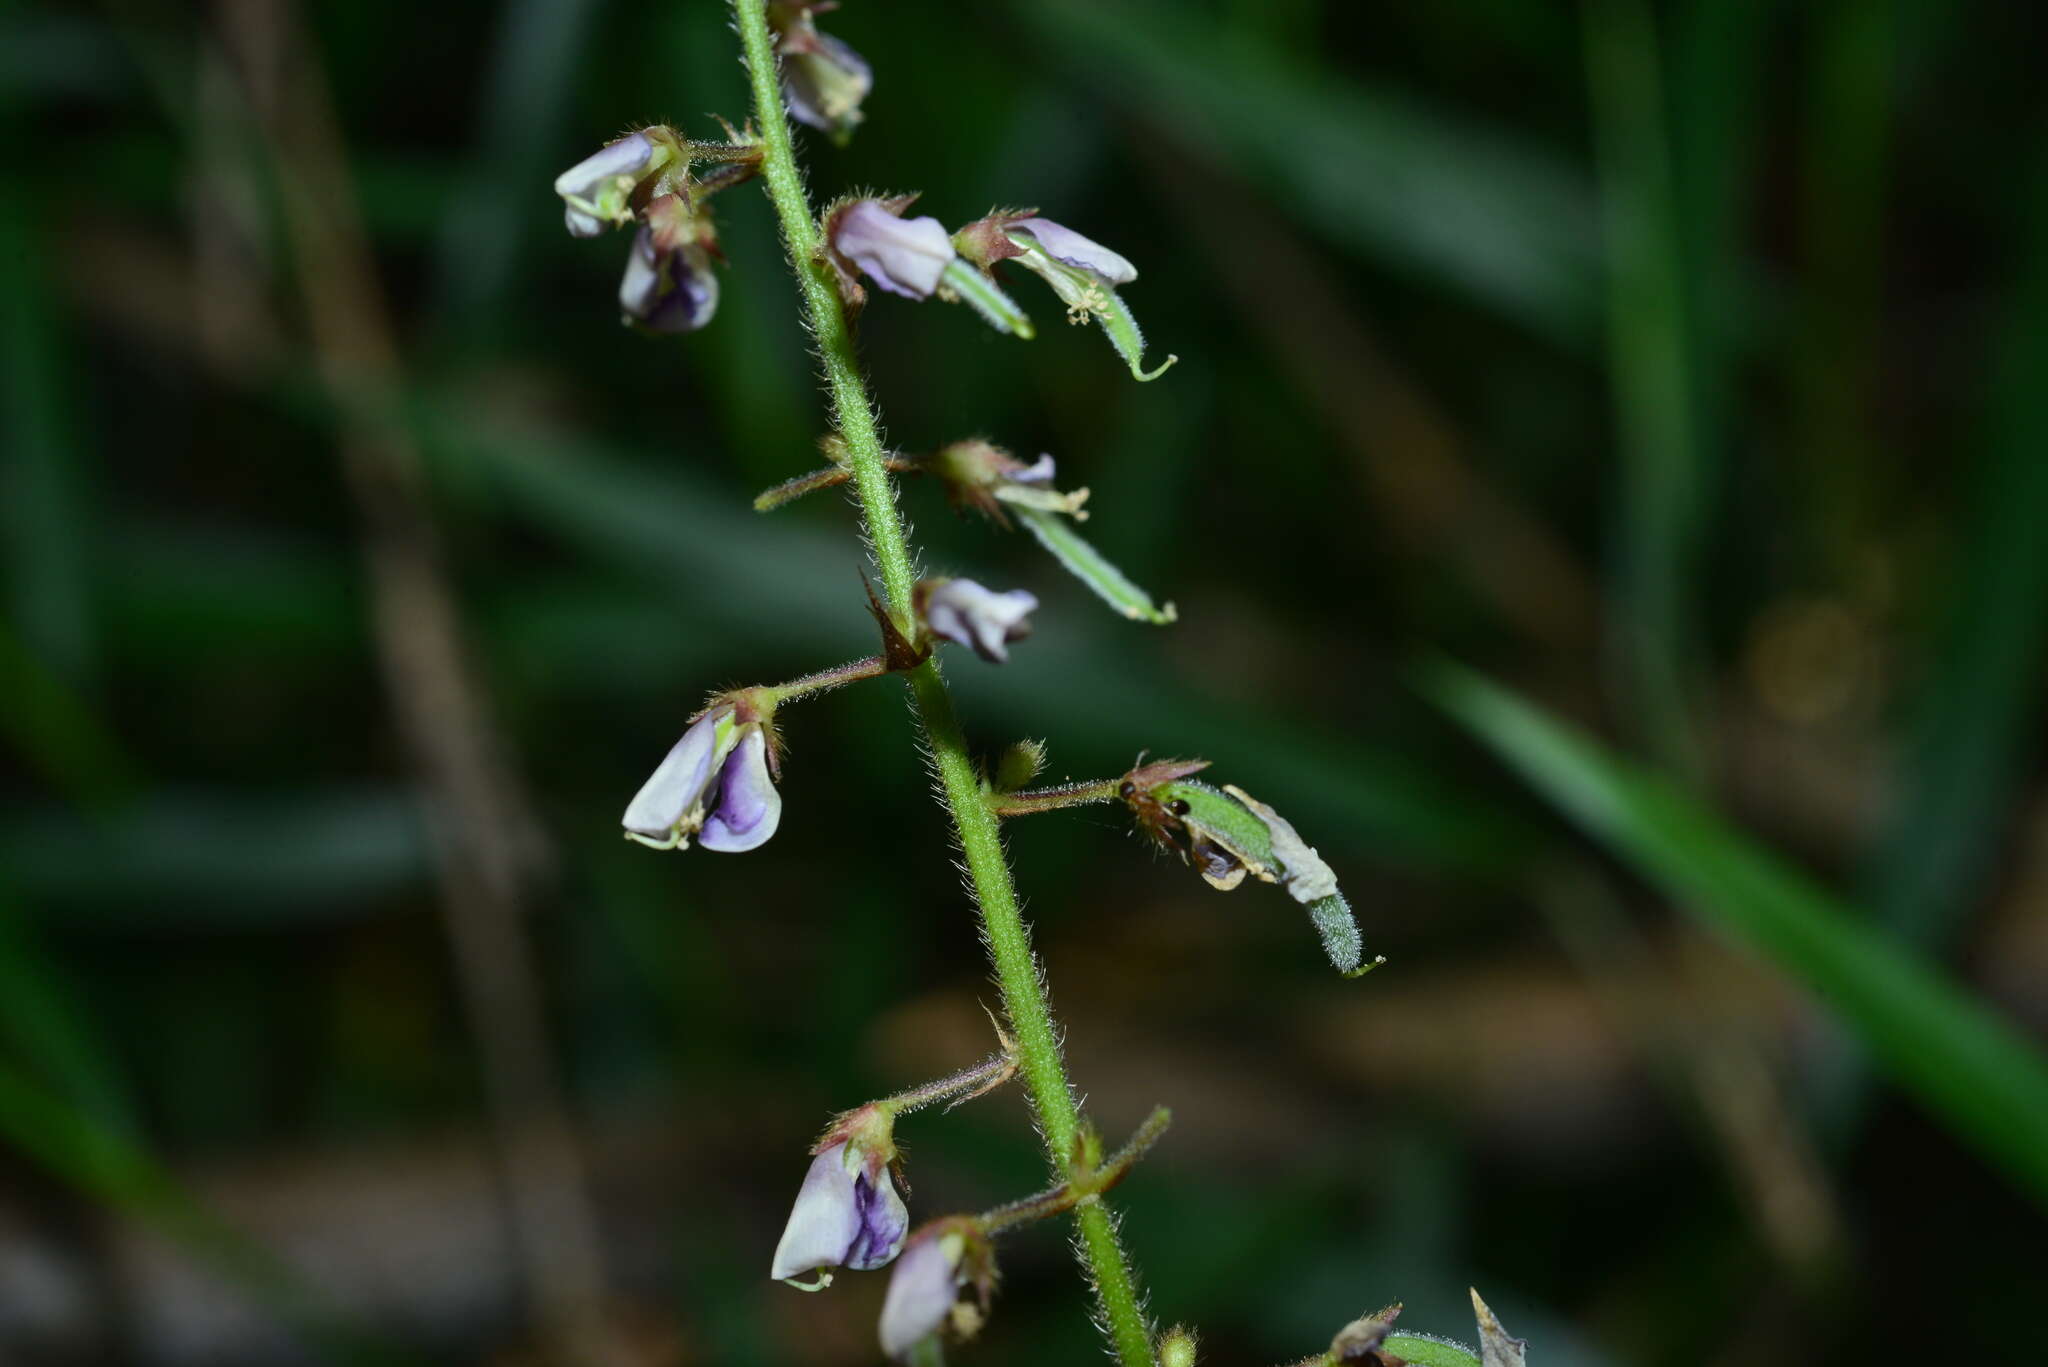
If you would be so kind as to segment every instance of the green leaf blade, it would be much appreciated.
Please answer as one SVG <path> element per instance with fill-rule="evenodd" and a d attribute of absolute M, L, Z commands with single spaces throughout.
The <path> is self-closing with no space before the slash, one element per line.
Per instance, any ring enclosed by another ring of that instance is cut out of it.
<path fill-rule="evenodd" d="M 1748 942 L 1826 1000 L 1900 1083 L 1965 1140 L 2048 1206 L 2048 1063 L 2016 1030 L 1875 927 L 1663 779 L 1637 769 L 1508 691 L 1461 667 L 1441 663 L 1425 673 L 1424 690 L 1529 782 L 1693 913 Z"/>

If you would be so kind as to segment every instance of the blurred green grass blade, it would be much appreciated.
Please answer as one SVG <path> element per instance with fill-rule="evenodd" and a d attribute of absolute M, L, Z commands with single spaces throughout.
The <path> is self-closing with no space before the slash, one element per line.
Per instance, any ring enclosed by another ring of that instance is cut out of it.
<path fill-rule="evenodd" d="M 1071 573 L 1114 610 L 1127 619 L 1158 625 L 1170 624 L 1177 619 L 1172 603 L 1160 608 L 1143 588 L 1137 585 L 1112 564 L 1094 546 L 1081 537 L 1066 517 L 1043 509 L 1020 507 L 1011 510 L 1033 538 Z"/>
<path fill-rule="evenodd" d="M 0 730 L 12 750 L 29 761 L 30 767 L 66 799 L 89 809 L 106 811 L 135 791 L 138 776 L 119 742 L 75 690 L 47 669 L 4 622 L 0 622 Z"/>
<path fill-rule="evenodd" d="M 11 1055 L 33 1070 L 97 1125 L 127 1136 L 140 1133 L 127 1082 L 72 993 L 67 976 L 41 947 L 10 897 L 0 890 L 0 1025 Z"/>
<path fill-rule="evenodd" d="M 2036 755 L 2048 634 L 2048 400 L 2041 384 L 2048 371 L 2048 196 L 2048 159 L 2034 175 L 2033 239 L 2024 277 L 2012 295 L 1993 365 L 1983 440 L 1967 524 L 1955 540 L 1961 558 L 1947 596 L 1948 621 L 1929 657 L 1929 675 L 1918 699 L 1896 793 L 1863 863 L 1859 883 L 1877 921 L 1910 942 L 1939 956 L 1981 894 L 1992 862 L 2013 818 L 2012 801 Z M 1824 1083 L 1819 1102 L 1825 1128 L 1838 1134 L 1853 1120 L 1862 1076 L 1857 1060 L 1844 1057 Z"/>
<path fill-rule="evenodd" d="M 1272 187 L 1290 213 L 1329 240 L 1403 270 L 1413 270 L 1555 341 L 1581 346 L 1594 337 L 1597 255 L 1594 209 L 1587 185 L 1557 154 L 1501 130 L 1486 128 L 1417 101 L 1330 78 L 1254 45 L 1239 43 L 1183 6 L 1097 0 L 1029 0 L 1012 8 L 1017 21 L 1046 40 L 1061 69 L 1081 72 L 1113 103 L 1134 107 L 1174 132 L 1181 143 L 1226 155 L 1247 178 Z"/>
<path fill-rule="evenodd" d="M 1692 913 L 1744 940 L 1827 1001 L 1893 1076 L 1957 1134 L 2048 1205 L 2048 1068 L 2041 1053 L 2009 1025 L 1770 853 L 1730 827 L 1667 780 L 1614 757 L 1581 733 L 1463 667 L 1439 662 L 1423 671 L 1423 689 L 1556 804 Z"/>
<path fill-rule="evenodd" d="M 52 808 L 13 810 L 0 817 L 0 863 L 12 887 L 40 916 L 61 908 L 66 925 L 99 929 L 220 927 L 293 928 L 374 914 L 378 899 L 418 883 L 430 868 L 423 817 L 407 794 L 388 792 L 234 793 L 164 790 L 123 809 L 117 822 L 89 820 Z"/>
<path fill-rule="evenodd" d="M 2048 158 L 2033 176 L 2032 238 L 2024 279 L 2013 293 L 1992 369 L 1991 391 L 1968 523 L 1954 539 L 1962 557 L 1948 599 L 1949 616 L 1920 698 L 1899 792 L 1863 872 L 1867 899 L 1884 923 L 1917 944 L 1940 946 L 1981 886 L 2017 784 L 2030 764 L 2040 723 L 2044 659 L 2048 653 L 2048 395 Z"/>
<path fill-rule="evenodd" d="M 197 1256 L 297 1332 L 324 1360 L 349 1364 L 398 1364 L 409 1360 L 337 1323 L 297 1275 L 221 1222 L 133 1142 L 51 1096 L 12 1069 L 0 1063 L 0 1133 L 10 1148 L 104 1207 L 142 1221 Z"/>
<path fill-rule="evenodd" d="M 92 677 L 95 646 L 88 577 L 87 454 L 75 439 L 66 391 L 64 344 L 50 284 L 57 274 L 45 251 L 32 183 L 12 172 L 0 185 L 0 297 L 7 305 L 0 313 L 0 447 L 7 455 L 0 469 L 0 533 L 5 539 L 8 613 L 31 651 L 63 678 L 79 684 Z"/>
<path fill-rule="evenodd" d="M 1609 642 L 1612 661 L 1650 751 L 1668 768 L 1689 778 L 1701 770 L 1696 741 L 1688 714 L 1689 658 L 1693 650 L 1688 582 L 1698 540 L 1706 478 L 1696 437 L 1684 294 L 1686 266 L 1679 232 L 1656 29 L 1644 0 L 1585 0 L 1583 15 L 1587 75 L 1606 229 L 1608 356 L 1621 460 L 1617 630 Z"/>
<path fill-rule="evenodd" d="M 491 62 L 477 121 L 476 141 L 487 153 L 468 159 L 458 192 L 446 200 L 437 264 L 444 308 L 466 335 L 480 340 L 489 336 L 516 272 L 522 246 L 537 224 L 554 231 L 560 215 L 535 209 L 547 205 L 547 188 L 557 170 L 550 162 L 594 5 L 591 0 L 514 0 L 498 9 Z M 563 167 L 587 152 L 579 150 Z M 604 139 L 592 137 L 592 149 Z"/>

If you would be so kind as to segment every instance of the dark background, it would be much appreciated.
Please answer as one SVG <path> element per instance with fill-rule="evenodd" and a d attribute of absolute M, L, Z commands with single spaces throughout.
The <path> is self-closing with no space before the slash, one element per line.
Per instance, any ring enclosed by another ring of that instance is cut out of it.
<path fill-rule="evenodd" d="M 947 666 L 976 747 L 1048 737 L 1052 779 L 1116 774 L 1138 754 L 1197 755 L 1289 816 L 1336 867 L 1384 970 L 1342 982 L 1276 889 L 1212 893 L 1104 806 L 1031 819 L 1009 835 L 1079 1088 L 1112 1138 L 1164 1102 L 1176 1125 L 1117 1199 L 1157 1317 L 1200 1324 L 1213 1364 L 1298 1359 L 1358 1312 L 1404 1299 L 1407 1325 L 1469 1339 L 1472 1284 L 1545 1364 L 1807 1364 L 2022 1356 L 2048 1266 L 2040 1203 L 1885 1082 L 1842 1105 L 1837 1031 L 1808 990 L 1686 915 L 1568 824 L 1415 694 L 1410 662 L 1438 650 L 1488 670 L 1669 773 L 2035 1035 L 2048 1025 L 2048 811 L 2038 742 L 2048 493 L 2048 201 L 2037 18 L 2025 5 L 1453 0 L 1413 5 L 855 2 L 821 21 L 874 63 L 869 119 L 846 150 L 803 138 L 813 194 L 914 189 L 949 227 L 999 204 L 1034 204 L 1139 264 L 1125 298 L 1174 372 L 1143 386 L 1021 272 L 1038 340 L 998 338 L 964 309 L 878 297 L 860 331 L 890 438 L 911 452 L 979 432 L 1095 491 L 1086 534 L 1182 616 L 1163 630 L 1120 622 L 1019 535 L 950 515 L 936 487 L 903 488 L 928 566 L 1038 593 L 1037 631 L 1000 670 L 954 652 Z M 750 186 L 720 197 L 724 299 L 702 334 L 647 340 L 615 321 L 625 239 L 568 240 L 548 182 L 617 131 L 664 118 L 701 137 L 747 109 L 736 43 L 718 3 L 159 4 L 0 5 L 4 610 L 0 664 L 0 1360 L 254 1364 L 397 1353 L 437 1362 L 544 1362 L 603 1341 L 644 1363 L 869 1362 L 880 1275 L 805 1298 L 764 1276 L 811 1138 L 829 1113 L 978 1058 L 995 995 L 897 684 L 878 682 L 789 709 L 782 831 L 757 853 L 657 855 L 619 840 L 615 817 L 710 689 L 785 678 L 872 650 L 853 510 L 832 493 L 759 517 L 751 494 L 814 465 L 822 415 L 766 200 Z M 1025 1195 L 1044 1172 L 1019 1093 L 903 1122 L 919 1218 Z M 1095 1361 L 1083 1292 L 1058 1229 L 1007 1236 L 995 1319 L 965 1359 L 993 1364 Z M 497 1151 L 528 1204 L 589 1182 L 596 1259 L 576 1257 L 577 1207 L 542 1209 L 540 1259 L 516 1255 Z M 474 666 L 467 692 L 436 661 L 452 627 Z"/>

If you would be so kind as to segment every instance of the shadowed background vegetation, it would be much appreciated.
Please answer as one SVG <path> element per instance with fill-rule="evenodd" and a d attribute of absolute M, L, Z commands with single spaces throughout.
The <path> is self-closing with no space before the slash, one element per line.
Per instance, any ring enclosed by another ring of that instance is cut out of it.
<path fill-rule="evenodd" d="M 1468 1338 L 1471 1284 L 1544 1364 L 1855 1364 L 1923 1353 L 2008 1361 L 2048 1279 L 2048 804 L 2040 740 L 2048 562 L 2048 191 L 2039 17 L 2023 6 L 1721 0 L 1437 4 L 853 1 L 823 22 L 875 65 L 868 121 L 846 150 L 805 138 L 813 194 L 912 189 L 950 226 L 998 204 L 1035 204 L 1139 264 L 1125 297 L 1174 372 L 1140 386 L 1030 278 L 1010 282 L 1041 331 L 1026 345 L 942 304 L 875 298 L 860 331 L 891 440 L 914 452 L 978 432 L 1093 489 L 1088 536 L 1181 617 L 1167 629 L 1121 622 L 1029 543 L 903 488 L 929 567 L 1039 594 L 1038 629 L 1003 668 L 948 662 L 976 746 L 1047 737 L 1053 781 L 1118 773 L 1139 753 L 1194 755 L 1287 814 L 1337 869 L 1383 970 L 1343 982 L 1277 890 L 1214 894 L 1099 807 L 1017 822 L 1010 842 L 1080 1087 L 1113 1137 L 1165 1102 L 1175 1127 L 1116 1199 L 1159 1320 L 1196 1322 L 1215 1365 L 1299 1359 L 1359 1312 L 1402 1299 L 1406 1325 Z M 736 44 L 714 0 L 0 5 L 0 748 L 0 1361 L 854 1364 L 873 1360 L 879 1275 L 804 1298 L 764 1275 L 812 1136 L 828 1113 L 978 1058 L 995 992 L 894 682 L 790 708 L 782 831 L 757 854 L 659 856 L 619 840 L 616 815 L 710 689 L 785 678 L 873 650 L 853 510 L 833 493 L 760 517 L 753 493 L 818 464 L 821 411 L 766 200 L 748 188 L 719 197 L 724 299 L 702 334 L 650 341 L 616 323 L 624 237 L 570 241 L 548 182 L 616 131 L 664 118 L 701 137 L 746 112 Z M 1043 1179 L 1020 1095 L 904 1122 L 917 1215 L 995 1205 Z M 1081 1362 L 1099 1352 L 1058 1230 L 1006 1238 L 1001 1299 L 974 1363 Z"/>

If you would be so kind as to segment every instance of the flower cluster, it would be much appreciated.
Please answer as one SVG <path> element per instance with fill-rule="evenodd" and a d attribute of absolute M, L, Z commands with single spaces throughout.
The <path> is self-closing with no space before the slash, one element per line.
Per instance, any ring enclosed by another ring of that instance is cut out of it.
<path fill-rule="evenodd" d="M 858 280 L 862 275 L 889 293 L 920 300 L 935 296 L 968 304 L 999 330 L 1026 337 L 1032 336 L 1028 317 L 994 281 L 994 267 L 1011 260 L 1043 279 L 1067 308 L 1070 322 L 1097 321 L 1136 379 L 1153 380 L 1175 361 L 1172 357 L 1149 373 L 1142 368 L 1143 336 L 1116 288 L 1137 279 L 1136 267 L 1119 253 L 1032 210 L 996 211 L 951 233 L 933 216 L 904 217 L 917 195 L 854 198 L 836 202 L 824 216 L 828 256 L 849 306 L 860 307 L 865 297 Z"/>
<path fill-rule="evenodd" d="M 613 141 L 557 178 L 554 189 L 564 202 L 565 224 L 572 237 L 594 237 L 615 226 L 635 229 L 619 294 L 623 322 L 657 334 L 693 331 L 708 323 L 716 310 L 720 288 L 711 263 L 721 255 L 707 202 L 712 193 L 753 176 L 761 156 L 756 142 L 730 130 L 724 144 L 686 142 L 674 128 L 654 124 Z M 703 176 L 692 175 L 693 158 L 710 160 L 712 168 Z"/>

